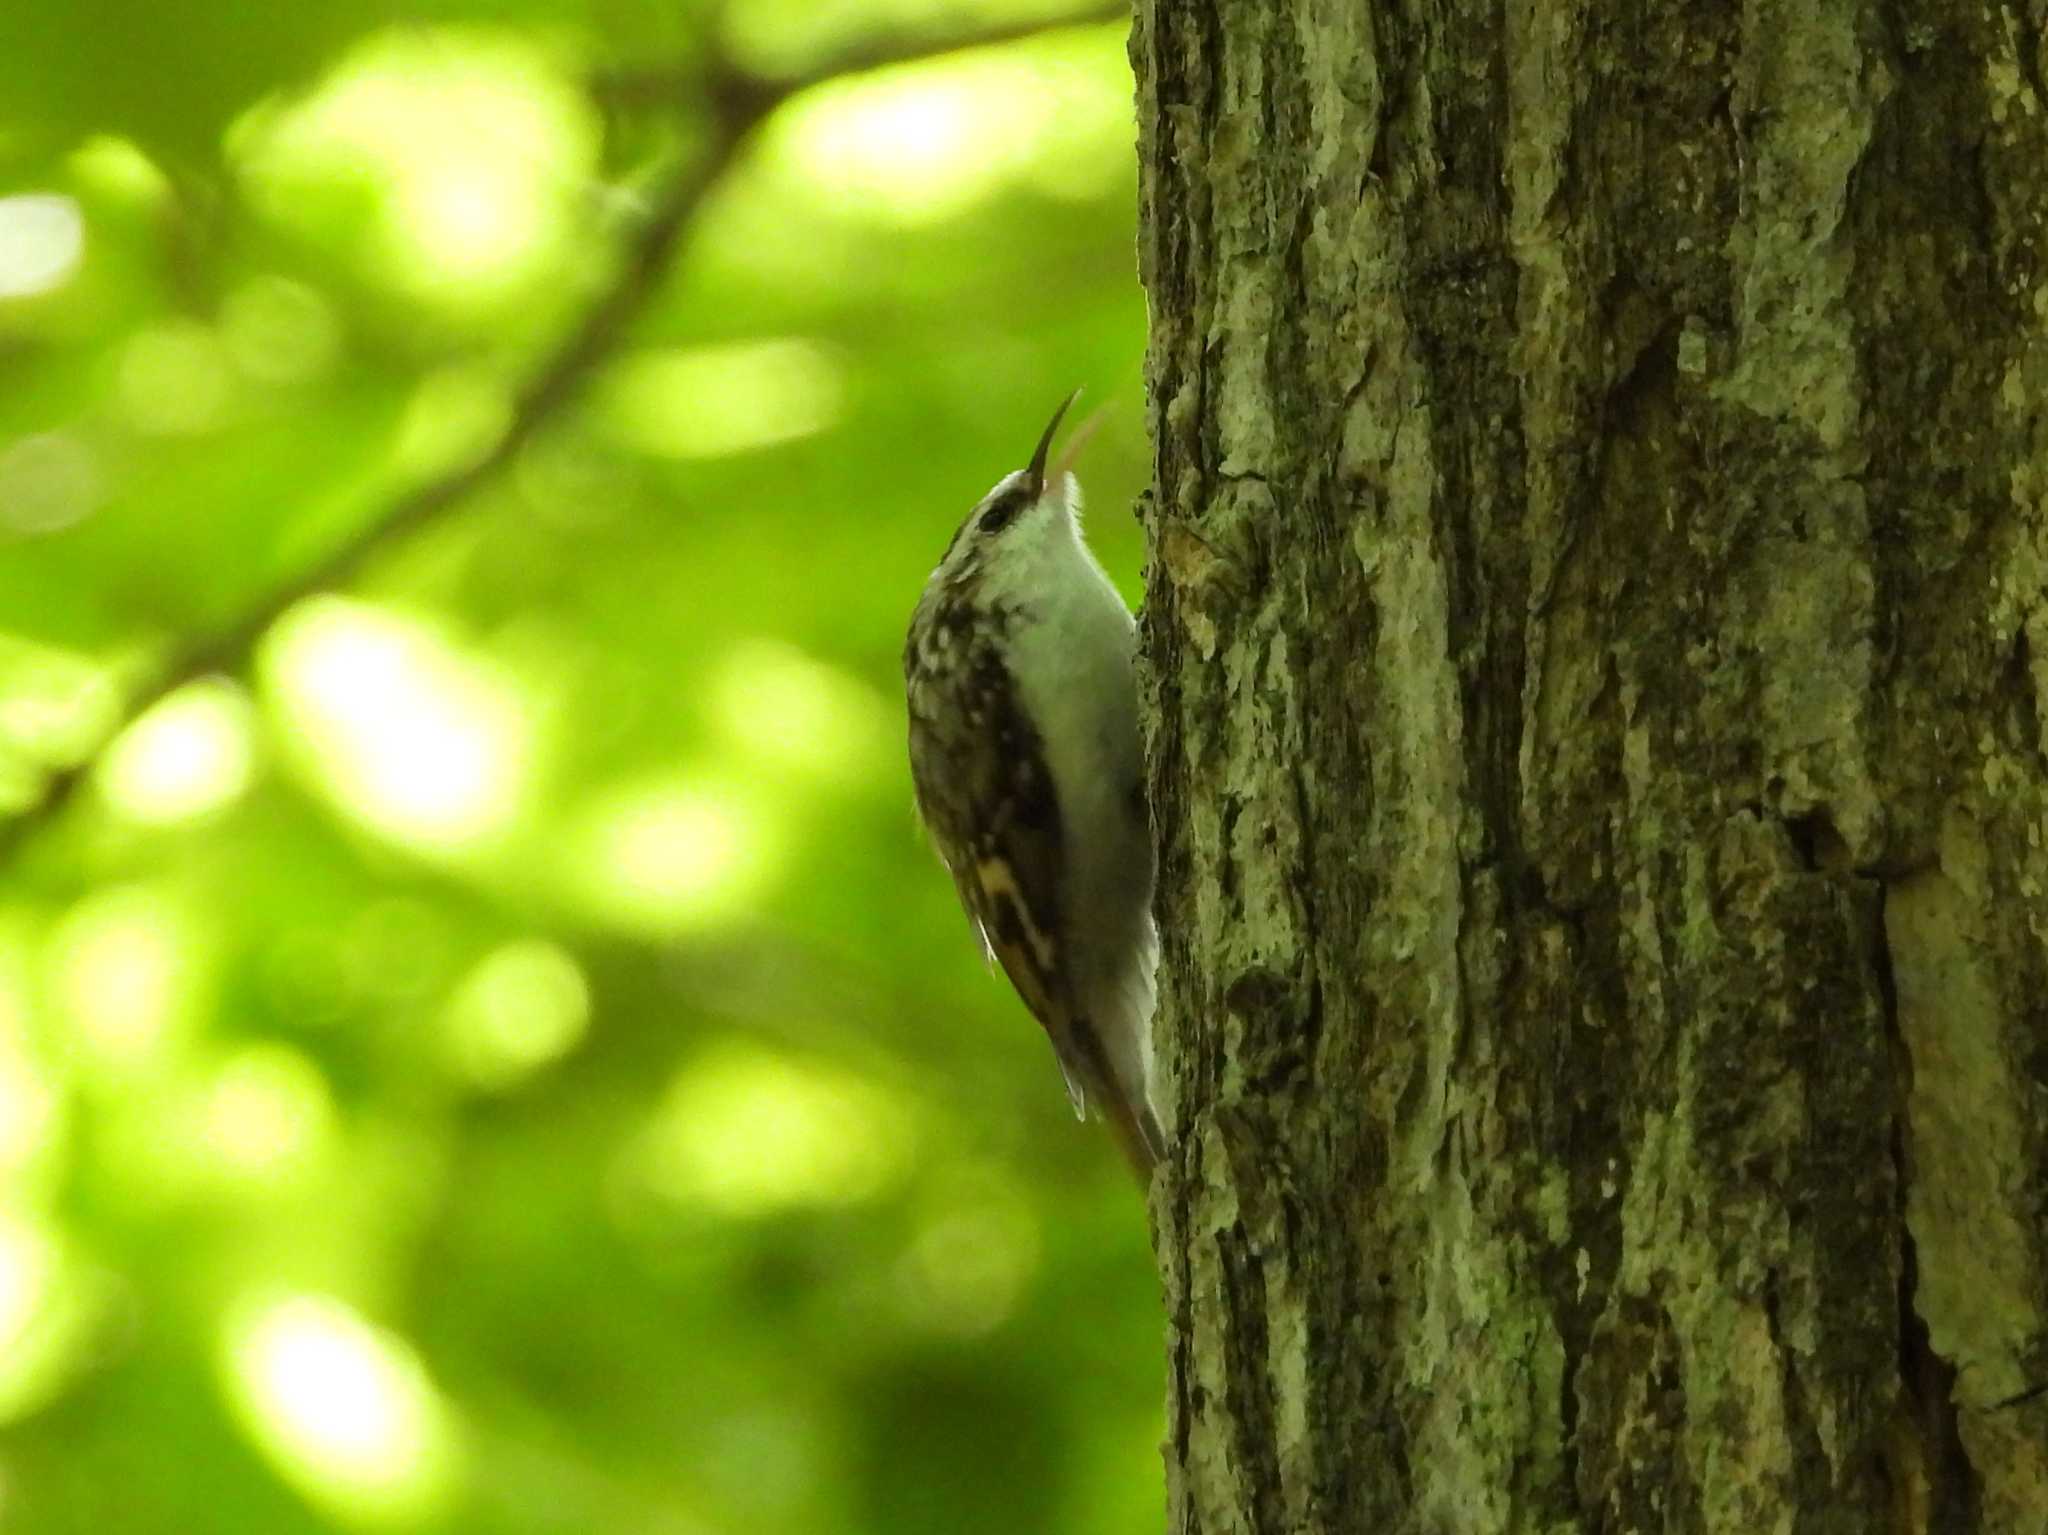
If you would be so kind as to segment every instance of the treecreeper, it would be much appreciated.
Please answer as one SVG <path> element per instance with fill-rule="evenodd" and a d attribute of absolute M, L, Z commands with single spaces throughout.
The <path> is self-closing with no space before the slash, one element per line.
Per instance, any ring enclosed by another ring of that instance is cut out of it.
<path fill-rule="evenodd" d="M 1158 943 L 1151 907 L 1156 861 L 1145 804 L 1134 669 L 1135 621 L 1082 537 L 1079 484 L 1068 468 L 1074 448 L 1048 473 L 1047 454 L 1072 395 L 1055 411 L 1027 465 L 1000 478 L 961 522 L 915 608 L 904 651 L 911 770 L 919 812 L 979 937 L 1050 1039 L 1074 1109 L 1084 1118 L 1091 1107 L 1107 1122 L 1142 1180 L 1163 1152 L 1150 1037 Z"/>

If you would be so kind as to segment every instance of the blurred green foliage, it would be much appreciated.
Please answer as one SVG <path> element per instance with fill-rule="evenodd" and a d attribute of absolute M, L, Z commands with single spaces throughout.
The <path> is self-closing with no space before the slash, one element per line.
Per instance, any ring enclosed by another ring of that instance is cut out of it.
<path fill-rule="evenodd" d="M 1159 1523 L 1159 1318 L 1141 1203 L 1103 1133 L 1074 1126 L 1038 1030 L 982 962 L 913 821 L 903 758 L 898 646 L 914 596 L 966 506 L 1026 454 L 1050 406 L 1078 382 L 1109 412 L 1083 463 L 1098 549 L 1135 597 L 1143 307 L 1134 276 L 1131 94 L 1120 23 L 1061 28 L 822 84 L 786 100 L 725 166 L 648 294 L 566 396 L 473 492 L 387 536 L 392 509 L 492 454 L 565 338 L 620 281 L 667 185 L 715 149 L 719 62 L 780 78 L 941 32 L 1019 32 L 1058 15 L 998 4 L 485 0 L 260 7 L 215 0 L 26 0 L 0 16 L 0 908 L 0 1530 L 671 1532 L 1133 1531 Z M 162 669 L 217 636 L 216 663 L 131 720 Z M 305 574 L 360 542 L 368 554 L 342 591 L 311 591 Z"/>

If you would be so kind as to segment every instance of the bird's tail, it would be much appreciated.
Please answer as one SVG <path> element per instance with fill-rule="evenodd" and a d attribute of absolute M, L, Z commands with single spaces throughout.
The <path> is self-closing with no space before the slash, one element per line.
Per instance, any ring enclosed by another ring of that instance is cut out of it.
<path fill-rule="evenodd" d="M 1165 1152 L 1164 1138 L 1151 1105 L 1143 1101 L 1132 1102 L 1113 1087 L 1103 1094 L 1102 1112 L 1141 1185 L 1148 1187 L 1152 1173 Z"/>
<path fill-rule="evenodd" d="M 1141 1182 L 1148 1185 L 1152 1171 L 1165 1154 L 1165 1139 L 1157 1106 L 1152 1039 L 1157 944 L 1148 921 L 1134 960 L 1097 995 L 1093 1009 L 1104 1054 L 1100 1110 Z"/>

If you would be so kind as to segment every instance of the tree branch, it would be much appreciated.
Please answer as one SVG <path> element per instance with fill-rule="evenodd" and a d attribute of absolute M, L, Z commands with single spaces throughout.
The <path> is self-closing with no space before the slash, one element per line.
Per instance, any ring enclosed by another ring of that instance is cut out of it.
<path fill-rule="evenodd" d="M 794 95 L 834 79 L 1010 42 L 1064 28 L 1104 23 L 1130 14 L 1125 0 L 1072 14 L 980 28 L 867 41 L 815 70 L 768 78 L 726 65 L 599 77 L 593 89 L 607 100 L 711 104 L 712 139 L 658 189 L 644 221 L 623 252 L 617 275 L 520 391 L 504 432 L 482 457 L 404 492 L 337 548 L 262 596 L 229 626 L 174 647 L 131 692 L 104 739 L 82 761 L 48 775 L 38 796 L 0 825 L 0 861 L 12 857 L 32 833 L 61 813 L 119 732 L 171 693 L 204 675 L 241 670 L 264 633 L 291 607 L 316 593 L 346 585 L 378 553 L 436 521 L 501 472 L 528 442 L 559 415 L 638 313 L 686 238 L 695 216 L 737 159 L 758 123 Z"/>
<path fill-rule="evenodd" d="M 870 38 L 823 65 L 784 76 L 758 78 L 757 85 L 773 92 L 777 101 L 838 78 L 1025 40 L 1055 31 L 1129 21 L 1131 0 L 1099 0 L 1095 5 L 1067 14 L 950 31 L 893 34 Z M 701 70 L 678 65 L 646 69 L 605 71 L 596 78 L 592 90 L 602 101 L 627 106 L 673 104 L 701 87 Z"/>

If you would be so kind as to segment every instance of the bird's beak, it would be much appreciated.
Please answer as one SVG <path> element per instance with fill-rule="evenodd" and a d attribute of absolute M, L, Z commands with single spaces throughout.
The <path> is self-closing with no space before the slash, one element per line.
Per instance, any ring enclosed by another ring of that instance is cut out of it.
<path fill-rule="evenodd" d="M 1057 408 L 1037 445 L 1027 470 L 1028 479 L 1034 502 L 1044 493 L 1045 465 L 1051 441 L 1065 413 L 1082 391 L 1078 387 Z"/>

